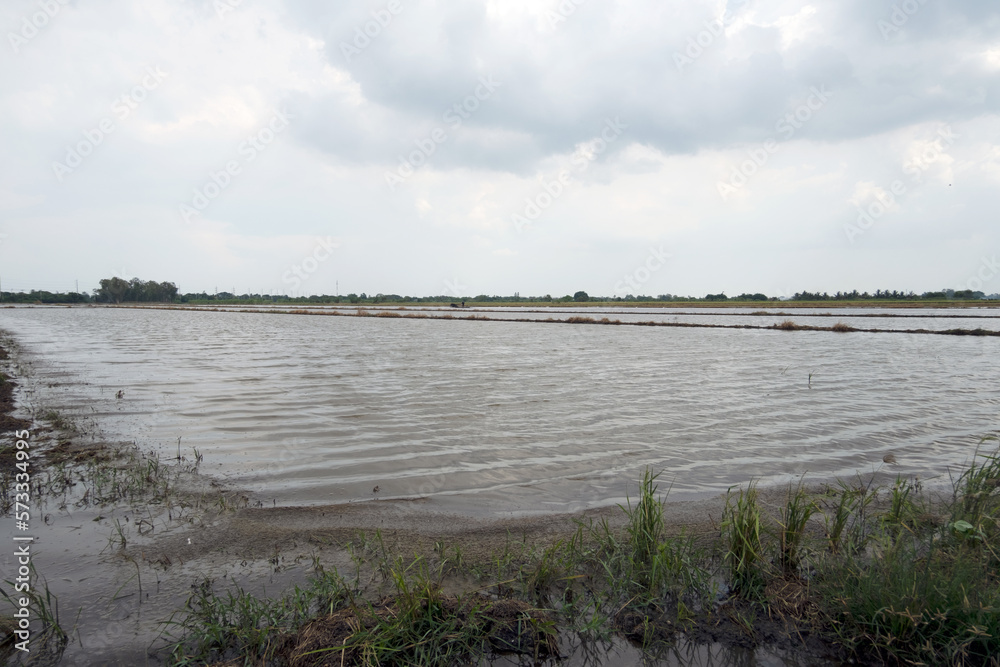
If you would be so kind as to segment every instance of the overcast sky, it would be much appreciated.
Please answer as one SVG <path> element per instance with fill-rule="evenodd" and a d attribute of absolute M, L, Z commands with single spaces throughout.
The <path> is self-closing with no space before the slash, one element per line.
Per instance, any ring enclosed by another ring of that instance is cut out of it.
<path fill-rule="evenodd" d="M 948 287 L 1000 292 L 1000 6 L 996 0 L 877 2 L 516 0 L 376 0 L 348 3 L 325 0 L 5 0 L 0 6 L 0 143 L 0 278 L 4 289 L 89 290 L 110 275 L 175 282 L 182 291 L 335 293 L 453 294 L 684 294 L 902 289 L 920 292 Z"/>

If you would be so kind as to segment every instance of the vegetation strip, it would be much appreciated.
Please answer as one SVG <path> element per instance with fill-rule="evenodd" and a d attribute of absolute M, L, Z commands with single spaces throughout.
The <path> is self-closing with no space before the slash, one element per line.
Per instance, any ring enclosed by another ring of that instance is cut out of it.
<path fill-rule="evenodd" d="M 828 312 L 824 313 L 797 313 L 803 317 L 893 318 L 940 319 L 1000 319 L 1000 315 L 974 314 L 910 314 L 888 313 L 852 313 L 848 315 Z M 722 309 L 732 310 L 733 306 L 719 306 L 720 311 L 704 312 L 675 311 L 669 306 L 663 306 L 664 311 L 668 309 L 671 316 L 720 317 L 790 317 L 794 314 L 782 311 L 721 312 Z M 371 310 L 411 312 L 442 312 L 443 307 L 381 306 L 371 306 Z M 556 304 L 560 314 L 581 315 L 593 315 L 593 308 L 606 307 L 613 308 L 630 309 L 630 306 L 607 306 L 598 304 L 579 310 L 569 310 Z M 505 311 L 489 306 L 466 306 L 466 310 L 485 313 L 501 313 Z M 552 309 L 531 309 L 523 308 L 515 312 L 543 314 L 550 313 Z M 322 307 L 335 311 L 357 310 L 356 306 L 340 306 L 332 305 Z M 783 304 L 784 307 L 796 308 L 795 304 Z M 258 310 L 247 310 L 239 312 L 263 312 Z M 649 306 L 637 306 L 634 308 L 649 308 Z M 634 314 L 621 312 L 612 314 Z M 161 307 L 169 309 L 169 304 Z M 261 308 L 270 308 L 264 304 Z M 199 311 L 206 308 L 194 308 Z"/>
<path fill-rule="evenodd" d="M 319 565 L 311 582 L 279 599 L 260 600 L 240 590 L 216 592 L 208 581 L 191 597 L 187 609 L 165 624 L 166 648 L 174 665 L 228 664 L 327 665 L 466 665 L 502 653 L 558 660 L 574 642 L 606 641 L 614 635 L 630 639 L 654 656 L 680 641 L 719 642 L 735 647 L 768 646 L 788 650 L 807 663 L 996 665 L 1000 649 L 1000 582 L 997 577 L 1000 498 L 1000 452 L 977 453 L 955 482 L 951 502 L 931 504 L 917 481 L 899 478 L 886 489 L 859 478 L 809 493 L 801 484 L 788 487 L 784 503 L 770 513 L 754 484 L 729 491 L 717 540 L 707 545 L 667 532 L 664 497 L 658 493 L 657 476 L 646 470 L 637 498 L 623 505 L 624 529 L 614 530 L 607 521 L 575 521 L 575 532 L 554 544 L 533 545 L 514 539 L 488 562 L 467 563 L 458 549 L 435 544 L 435 557 L 402 557 L 387 547 L 380 532 L 359 535 L 348 547 L 354 556 L 354 573 L 327 572 Z M 448 580 L 474 581 L 475 589 L 457 596 L 443 593 Z"/>

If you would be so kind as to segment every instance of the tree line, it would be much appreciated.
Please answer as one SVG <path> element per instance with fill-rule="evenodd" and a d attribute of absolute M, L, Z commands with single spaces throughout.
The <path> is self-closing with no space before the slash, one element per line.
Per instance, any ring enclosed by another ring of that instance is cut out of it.
<path fill-rule="evenodd" d="M 998 294 L 986 295 L 980 291 L 947 289 L 917 294 L 912 291 L 878 290 L 874 292 L 840 291 L 834 293 L 801 291 L 790 297 L 769 296 L 762 293 L 743 293 L 731 297 L 723 293 L 694 297 L 669 294 L 612 296 L 591 296 L 585 291 L 554 297 L 549 294 L 538 296 L 521 296 L 518 292 L 511 296 L 481 294 L 464 296 L 447 295 L 417 296 L 378 293 L 374 295 L 352 293 L 347 295 L 315 295 L 294 297 L 255 293 L 236 294 L 228 292 L 209 293 L 205 292 L 180 294 L 174 282 L 144 281 L 136 277 L 130 280 L 113 277 L 98 281 L 100 286 L 90 294 L 74 292 L 63 293 L 35 290 L 28 292 L 0 292 L 0 301 L 7 303 L 110 303 L 236 303 L 257 304 L 272 303 L 379 304 L 402 303 L 446 303 L 460 300 L 470 303 L 495 303 L 644 302 L 768 302 L 793 301 L 903 301 L 1000 299 Z"/>

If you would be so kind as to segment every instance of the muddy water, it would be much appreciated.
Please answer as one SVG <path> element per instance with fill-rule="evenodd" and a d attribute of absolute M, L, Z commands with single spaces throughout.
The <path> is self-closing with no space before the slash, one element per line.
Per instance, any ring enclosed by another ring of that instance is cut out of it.
<path fill-rule="evenodd" d="M 897 458 L 890 471 L 947 482 L 948 468 L 968 459 L 980 437 L 998 428 L 1000 413 L 1000 339 L 882 334 L 611 327 L 97 308 L 0 308 L 0 328 L 11 331 L 37 360 L 45 395 L 37 400 L 100 426 L 106 433 L 172 454 L 204 454 L 203 471 L 250 490 L 267 504 L 304 505 L 348 502 L 381 498 L 427 497 L 436 508 L 482 515 L 572 511 L 619 502 L 646 465 L 661 471 L 674 499 L 705 497 L 755 477 L 765 484 L 790 480 L 807 473 L 812 480 L 849 475 L 881 466 L 886 453 Z M 997 319 L 886 318 L 891 328 L 996 328 Z M 666 312 L 628 316 L 640 319 L 682 318 L 735 323 L 735 318 L 715 313 L 680 316 Z M 849 316 L 865 311 L 843 311 L 844 317 L 815 322 L 826 327 L 839 319 L 857 326 L 882 326 L 883 322 Z M 947 314 L 996 315 L 995 311 L 942 311 Z M 805 312 L 789 318 L 806 324 Z"/>
<path fill-rule="evenodd" d="M 849 308 L 831 309 L 770 307 L 758 308 L 696 308 L 586 307 L 579 306 L 555 307 L 481 307 L 456 310 L 448 307 L 375 305 L 362 308 L 369 313 L 388 311 L 402 314 L 475 316 L 493 319 L 521 318 L 542 320 L 550 317 L 560 319 L 576 316 L 617 320 L 625 323 L 650 322 L 735 326 L 746 325 L 766 327 L 790 320 L 799 325 L 827 327 L 840 323 L 859 329 L 880 329 L 896 331 L 920 329 L 935 331 L 959 328 L 1000 331 L 1000 307 L 981 307 L 957 309 L 901 308 L 892 309 L 866 308 Z M 358 306 L 330 305 L 308 305 L 308 312 L 356 314 Z M 259 312 L 288 310 L 289 306 L 223 306 L 229 310 Z"/>

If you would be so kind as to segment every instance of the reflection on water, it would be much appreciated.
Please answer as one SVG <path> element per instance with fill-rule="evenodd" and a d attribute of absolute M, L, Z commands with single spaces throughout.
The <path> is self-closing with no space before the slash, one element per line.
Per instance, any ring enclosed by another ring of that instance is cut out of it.
<path fill-rule="evenodd" d="M 1000 341 L 994 338 L 558 325 L 94 308 L 0 308 L 0 327 L 13 332 L 36 357 L 44 395 L 35 399 L 96 422 L 110 436 L 161 448 L 168 456 L 195 447 L 206 457 L 202 469 L 289 505 L 369 500 L 376 484 L 382 497 L 430 496 L 439 506 L 471 512 L 555 512 L 616 503 L 647 464 L 663 470 L 674 500 L 715 493 L 756 476 L 764 483 L 788 480 L 807 472 L 818 478 L 871 470 L 891 451 L 899 462 L 891 471 L 947 479 L 946 465 L 958 465 L 970 455 L 979 437 L 997 428 L 1000 411 Z M 977 327 L 981 321 L 936 319 L 934 328 Z M 917 327 L 909 319 L 894 328 Z"/>
<path fill-rule="evenodd" d="M 678 635 L 674 644 L 644 651 L 639 647 L 617 636 L 607 641 L 591 640 L 579 636 L 569 635 L 560 637 L 560 659 L 539 663 L 526 656 L 503 656 L 481 663 L 493 667 L 526 667 L 530 665 L 558 665 L 565 667 L 802 667 L 808 665 L 831 664 L 828 660 L 806 655 L 798 656 L 791 652 L 765 648 L 750 649 L 725 646 L 719 643 L 698 643 L 691 641 L 683 635 Z"/>

